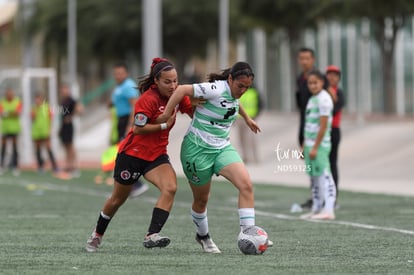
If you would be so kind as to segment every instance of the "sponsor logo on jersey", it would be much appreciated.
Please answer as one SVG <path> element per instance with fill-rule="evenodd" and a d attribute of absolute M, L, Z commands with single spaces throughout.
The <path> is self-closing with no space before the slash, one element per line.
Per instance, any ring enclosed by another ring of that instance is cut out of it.
<path fill-rule="evenodd" d="M 139 172 L 134 172 L 132 176 L 132 180 L 133 179 L 135 180 L 139 178 L 140 174 Z"/>

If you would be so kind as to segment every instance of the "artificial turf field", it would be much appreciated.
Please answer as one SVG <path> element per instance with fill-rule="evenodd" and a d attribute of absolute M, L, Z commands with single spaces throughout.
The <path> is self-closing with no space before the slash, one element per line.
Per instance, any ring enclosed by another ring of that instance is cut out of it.
<path fill-rule="evenodd" d="M 264 228 L 275 245 L 262 255 L 246 256 L 239 252 L 236 241 L 239 230 L 237 210 L 237 191 L 230 183 L 217 181 L 213 185 L 208 210 L 211 235 L 221 250 L 222 254 L 205 254 L 194 240 L 195 229 L 189 214 L 192 197 L 187 183 L 180 178 L 175 203 L 169 219 L 162 232 L 172 239 L 171 245 L 162 249 L 147 249 L 141 244 L 147 229 L 154 204 L 158 196 L 158 191 L 153 185 L 143 196 L 127 201 L 120 209 L 108 228 L 101 247 L 97 253 L 90 254 L 84 251 L 85 243 L 93 228 L 105 199 L 113 187 L 92 183 L 97 171 L 83 171 L 80 178 L 64 181 L 42 173 L 26 171 L 16 178 L 9 173 L 0 177 L 0 274 L 227 274 L 414 274 L 414 198 L 356 193 L 341 191 L 337 220 L 329 222 L 312 222 L 299 219 L 299 214 L 290 214 L 289 209 L 293 202 L 301 202 L 309 192 L 306 188 L 296 188 L 273 185 L 255 184 L 256 210 L 256 224 Z"/>

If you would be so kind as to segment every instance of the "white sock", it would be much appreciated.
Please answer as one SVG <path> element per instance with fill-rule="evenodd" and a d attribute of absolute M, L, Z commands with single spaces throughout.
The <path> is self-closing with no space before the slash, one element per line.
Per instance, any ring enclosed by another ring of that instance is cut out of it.
<path fill-rule="evenodd" d="M 336 187 L 332 176 L 330 172 L 325 171 L 323 175 L 321 176 L 320 177 L 320 182 L 322 182 L 324 187 L 324 199 L 325 203 L 324 210 L 329 212 L 333 212 L 334 210 L 336 198 Z"/>
<path fill-rule="evenodd" d="M 254 226 L 255 224 L 255 212 L 254 208 L 239 208 L 238 211 L 239 215 L 240 225 L 242 229 L 249 226 Z"/>
<path fill-rule="evenodd" d="M 207 212 L 207 208 L 206 211 L 203 213 L 198 213 L 191 209 L 191 213 L 192 219 L 194 223 L 196 226 L 196 230 L 197 234 L 201 236 L 206 236 L 209 232 L 208 223 Z"/>
<path fill-rule="evenodd" d="M 312 212 L 317 212 L 321 210 L 322 209 L 323 201 L 323 185 L 321 185 L 319 180 L 319 176 L 311 176 L 311 181 L 312 201 Z"/>

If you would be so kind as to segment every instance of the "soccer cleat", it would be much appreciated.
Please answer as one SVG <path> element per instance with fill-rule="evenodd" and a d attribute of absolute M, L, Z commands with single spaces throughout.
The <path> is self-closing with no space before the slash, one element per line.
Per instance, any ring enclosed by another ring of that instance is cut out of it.
<path fill-rule="evenodd" d="M 158 234 L 159 233 L 155 233 L 150 235 L 145 236 L 143 243 L 144 247 L 149 248 L 159 247 L 162 248 L 168 246 L 170 243 L 170 239 L 167 237 L 163 237 Z"/>
<path fill-rule="evenodd" d="M 310 216 L 312 217 L 309 218 L 316 220 L 333 220 L 335 219 L 335 215 L 333 211 L 331 211 L 333 212 L 325 211 L 320 213 Z"/>
<path fill-rule="evenodd" d="M 196 235 L 195 240 L 201 245 L 204 252 L 211 253 L 221 253 L 221 252 L 212 239 L 210 237 L 208 233 L 206 236 L 202 237 L 197 234 Z"/>
<path fill-rule="evenodd" d="M 93 232 L 87 241 L 87 244 L 85 248 L 87 252 L 96 252 L 100 245 L 102 241 L 102 237 L 104 236 L 97 234 L 94 230 Z"/>

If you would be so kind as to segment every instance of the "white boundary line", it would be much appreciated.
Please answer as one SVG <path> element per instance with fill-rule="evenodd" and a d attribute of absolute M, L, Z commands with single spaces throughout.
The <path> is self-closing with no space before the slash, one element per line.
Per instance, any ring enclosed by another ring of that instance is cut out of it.
<path fill-rule="evenodd" d="M 349 227 L 359 228 L 364 229 L 381 231 L 392 232 L 409 235 L 414 235 L 414 231 L 389 227 L 384 227 L 366 224 L 344 221 L 337 220 L 329 221 L 312 220 L 306 219 L 301 219 L 298 217 L 289 215 L 274 213 L 262 211 L 256 209 L 255 211 L 256 215 L 278 219 L 285 220 L 293 220 L 309 222 L 320 223 L 325 223 L 339 225 L 343 225 Z M 50 190 L 55 191 L 77 193 L 77 194 L 94 196 L 101 197 L 107 197 L 111 194 L 107 192 L 98 191 L 91 189 L 75 187 L 65 186 L 61 186 L 45 182 L 45 183 L 38 184 L 29 182 L 26 180 L 13 181 L 7 180 L 3 180 L 0 184 L 17 185 L 28 188 L 31 186 L 36 190 Z M 235 208 L 225 207 L 217 207 L 211 206 L 208 208 L 215 209 L 225 211 L 235 211 Z M 192 203 L 188 203 L 176 201 L 175 200 L 174 205 L 182 207 L 190 207 Z M 154 198 L 142 198 L 147 201 L 154 202 L 157 200 Z"/>

